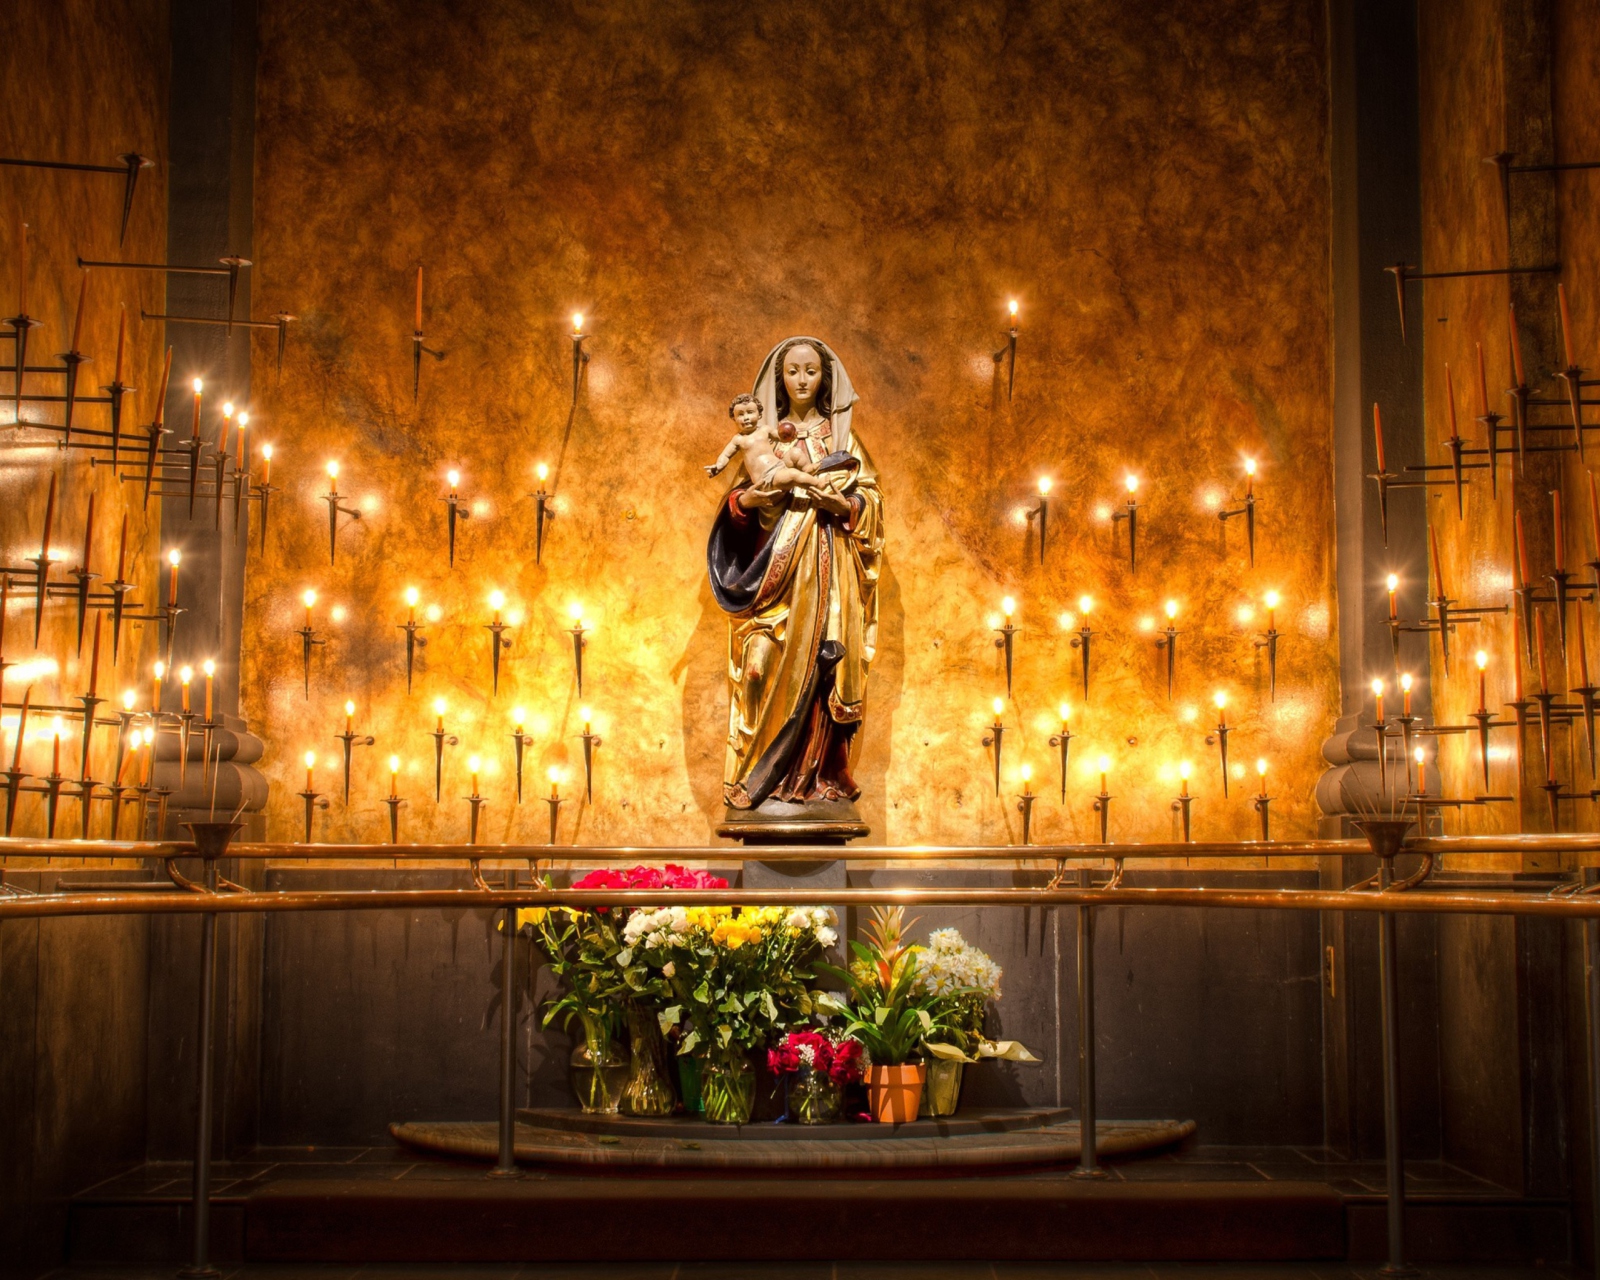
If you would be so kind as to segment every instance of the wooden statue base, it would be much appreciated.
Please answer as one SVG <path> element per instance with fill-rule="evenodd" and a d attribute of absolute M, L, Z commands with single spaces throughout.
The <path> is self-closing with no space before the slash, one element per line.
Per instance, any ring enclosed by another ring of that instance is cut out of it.
<path fill-rule="evenodd" d="M 725 809 L 724 818 L 715 830 L 719 838 L 739 840 L 747 845 L 840 845 L 870 835 L 870 828 L 861 818 L 852 800 L 821 801 L 799 804 L 769 799 L 753 810 Z"/>

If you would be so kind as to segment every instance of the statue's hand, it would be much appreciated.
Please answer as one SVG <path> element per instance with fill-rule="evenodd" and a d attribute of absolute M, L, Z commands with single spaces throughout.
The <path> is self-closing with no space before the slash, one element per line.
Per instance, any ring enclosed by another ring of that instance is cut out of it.
<path fill-rule="evenodd" d="M 812 498 L 814 503 L 823 510 L 838 517 L 847 518 L 852 514 L 853 509 L 851 503 L 847 499 L 830 489 L 819 489 L 813 491 Z"/>
<path fill-rule="evenodd" d="M 705 465 L 703 469 L 710 476 L 716 476 L 722 468 L 716 463 Z"/>
<path fill-rule="evenodd" d="M 761 488 L 753 486 L 740 491 L 738 502 L 745 511 L 776 506 L 786 501 L 789 495 L 787 490 Z"/>

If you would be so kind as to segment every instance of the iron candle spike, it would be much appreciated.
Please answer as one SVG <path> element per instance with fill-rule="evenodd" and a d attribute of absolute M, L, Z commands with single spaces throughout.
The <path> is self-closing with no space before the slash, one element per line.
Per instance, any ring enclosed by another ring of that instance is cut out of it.
<path fill-rule="evenodd" d="M 982 738 L 982 745 L 986 748 L 993 747 L 995 790 L 996 797 L 1000 796 L 1003 741 L 1005 731 L 1001 718 L 1003 703 L 1001 699 L 995 698 L 994 703 L 995 721 Z"/>
<path fill-rule="evenodd" d="M 66 779 L 57 771 L 53 771 L 43 779 L 46 796 L 47 830 L 47 839 L 55 839 L 58 812 L 62 786 Z"/>
<path fill-rule="evenodd" d="M 57 475 L 52 474 L 48 493 L 41 548 L 38 556 L 30 558 L 36 566 L 37 578 L 34 638 L 34 649 L 38 648 L 41 634 L 43 610 L 48 590 L 48 578 L 51 561 L 50 552 L 50 542 L 56 502 L 58 479 Z"/>
<path fill-rule="evenodd" d="M 1084 619 L 1070 643 L 1071 647 L 1079 651 L 1083 694 L 1085 703 L 1089 701 L 1091 642 L 1095 633 L 1090 624 L 1090 611 L 1092 607 L 1092 602 L 1088 596 L 1080 598 L 1079 607 Z"/>
<path fill-rule="evenodd" d="M 1189 792 L 1188 783 L 1188 766 L 1186 762 L 1182 767 L 1180 793 L 1172 802 L 1172 808 L 1181 814 L 1182 838 L 1184 843 L 1192 842 L 1191 815 L 1192 797 Z"/>
<path fill-rule="evenodd" d="M 1479 739 L 1481 763 L 1485 793 L 1490 790 L 1490 757 L 1489 753 L 1491 728 L 1493 724 L 1493 716 L 1485 707 L 1469 714 L 1476 723 Z"/>
<path fill-rule="evenodd" d="M 1256 538 L 1256 499 L 1253 489 L 1256 467 L 1255 458 L 1250 458 L 1245 461 L 1246 477 L 1246 493 L 1241 506 L 1232 510 L 1220 509 L 1217 516 L 1225 532 L 1227 520 L 1241 516 L 1245 519 L 1249 565 L 1252 569 L 1255 564 Z"/>
<path fill-rule="evenodd" d="M 1129 542 L 1130 572 L 1136 572 L 1137 562 L 1137 532 L 1139 504 L 1136 495 L 1139 482 L 1137 477 L 1130 474 L 1126 478 L 1126 485 L 1128 496 L 1122 511 L 1112 513 L 1113 528 L 1124 519 L 1128 522 Z"/>
<path fill-rule="evenodd" d="M 86 356 L 75 350 L 58 355 L 65 367 L 63 395 L 63 435 L 60 447 L 64 449 L 70 446 L 80 367 L 91 361 L 92 357 Z"/>
<path fill-rule="evenodd" d="M 197 716 L 193 711 L 186 709 L 178 713 L 179 725 L 179 789 L 182 790 L 186 784 L 186 777 L 193 723 Z M 187 695 L 187 685 L 185 691 Z"/>
<path fill-rule="evenodd" d="M 309 623 L 297 631 L 302 642 L 303 684 L 303 696 L 309 701 L 309 676 L 314 646 L 323 645 L 327 642 L 316 637 L 314 630 Z"/>
<path fill-rule="evenodd" d="M 448 566 L 453 568 L 456 545 L 458 520 L 470 519 L 470 510 L 462 510 L 458 494 L 459 473 L 451 470 L 447 477 L 450 487 L 449 495 L 444 499 L 447 509 Z"/>
<path fill-rule="evenodd" d="M 540 462 L 536 468 L 538 487 L 532 496 L 535 502 L 536 539 L 535 544 L 535 564 L 542 564 L 542 551 L 547 522 L 555 519 L 556 513 L 551 505 L 551 495 L 544 486 L 549 474 L 548 466 Z"/>
<path fill-rule="evenodd" d="M 552 846 L 556 844 L 559 810 L 564 801 L 559 795 L 559 784 L 556 778 L 552 778 L 551 794 L 546 800 L 549 810 L 549 838 L 548 843 Z"/>
<path fill-rule="evenodd" d="M 427 639 L 419 633 L 423 630 L 423 625 L 417 622 L 415 616 L 415 608 L 420 597 L 415 588 L 407 588 L 406 598 L 409 608 L 407 623 L 397 625 L 405 634 L 405 647 L 408 696 L 412 691 L 415 658 L 417 649 L 427 646 Z"/>
<path fill-rule="evenodd" d="M 330 491 L 321 498 L 328 506 L 330 559 L 330 566 L 336 562 L 336 544 L 339 516 L 344 515 L 358 521 L 362 518 L 361 511 L 342 505 L 344 496 L 337 492 L 338 463 L 331 461 L 325 466 L 330 480 Z"/>
<path fill-rule="evenodd" d="M 469 829 L 469 845 L 476 845 L 478 838 L 480 812 L 486 801 L 475 792 L 470 796 L 466 798 L 470 806 Z"/>
<path fill-rule="evenodd" d="M 26 363 L 29 330 L 42 324 L 23 313 L 11 318 L 7 321 L 13 328 L 15 361 L 14 370 L 14 421 L 22 424 L 21 411 L 24 377 L 28 367 Z"/>
<path fill-rule="evenodd" d="M 80 839 L 88 840 L 92 814 L 92 804 L 97 797 L 95 793 L 100 784 L 91 779 L 83 778 L 75 784 L 68 784 L 73 797 L 80 802 Z"/>
<path fill-rule="evenodd" d="M 1168 601 L 1166 606 L 1168 625 L 1156 640 L 1156 647 L 1165 651 L 1166 665 L 1166 686 L 1168 701 L 1172 700 L 1174 691 L 1175 671 L 1176 640 L 1180 632 L 1175 628 L 1176 601 Z"/>
<path fill-rule="evenodd" d="M 1269 627 L 1253 644 L 1253 648 L 1266 650 L 1269 672 L 1269 700 L 1275 702 L 1276 690 L 1276 664 L 1278 643 L 1280 634 L 1275 627 Z"/>
<path fill-rule="evenodd" d="M 79 782 L 88 780 L 93 733 L 96 724 L 95 717 L 95 709 L 106 700 L 91 693 L 78 696 L 83 706 L 81 740 Z"/>
<path fill-rule="evenodd" d="M 582 369 L 590 360 L 590 355 L 583 347 L 588 336 L 582 330 L 584 318 L 581 313 L 575 313 L 573 317 L 574 330 L 572 336 L 573 360 L 572 393 L 572 407 L 575 412 L 579 394 Z"/>
<path fill-rule="evenodd" d="M 1270 805 L 1272 797 L 1263 793 L 1254 798 L 1253 805 L 1259 816 L 1260 821 L 1261 839 L 1263 843 L 1270 842 Z"/>
<path fill-rule="evenodd" d="M 390 842 L 393 846 L 398 844 L 398 812 L 400 807 L 407 802 L 396 794 L 392 794 L 383 799 L 389 810 L 389 823 L 391 838 Z"/>
<path fill-rule="evenodd" d="M 514 741 L 516 797 L 517 804 L 521 805 L 523 801 L 523 776 L 526 745 L 534 739 L 523 731 L 523 721 L 518 717 L 511 735 Z"/>
<path fill-rule="evenodd" d="M 1039 477 L 1038 484 L 1039 496 L 1037 506 L 1031 511 L 1025 513 L 1029 519 L 1037 519 L 1039 536 L 1039 562 L 1042 567 L 1045 562 L 1048 528 L 1049 504 L 1049 496 L 1053 483 L 1050 477 Z"/>
<path fill-rule="evenodd" d="M 15 815 L 22 784 L 30 775 L 13 768 L 0 773 L 5 780 L 6 790 L 6 802 L 5 835 L 9 838 L 13 833 Z"/>
<path fill-rule="evenodd" d="M 491 595 L 491 604 L 495 610 L 493 621 L 483 628 L 491 632 L 492 696 L 497 696 L 501 662 L 502 649 L 510 649 L 512 641 L 504 637 L 504 632 L 509 629 L 509 625 L 501 620 L 500 610 L 504 604 L 503 594 L 497 591 Z"/>
<path fill-rule="evenodd" d="M 578 694 L 581 698 L 583 691 L 583 657 L 587 642 L 586 631 L 581 611 L 574 605 L 574 625 L 568 633 L 572 636 L 575 666 L 576 686 Z"/>
<path fill-rule="evenodd" d="M 334 735 L 342 744 L 342 763 L 343 803 L 348 808 L 350 793 L 353 749 L 355 745 L 373 746 L 375 742 L 374 736 L 355 734 L 350 727 L 349 717 L 353 712 L 347 703 L 347 726 L 345 732 Z"/>
<path fill-rule="evenodd" d="M 443 707 L 442 700 L 434 705 L 437 715 L 436 728 L 430 735 L 434 740 L 435 744 L 436 784 L 435 794 L 437 803 L 442 802 L 442 770 L 444 749 L 446 745 L 453 747 L 458 745 L 458 739 L 453 735 L 447 734 L 443 727 Z"/>
<path fill-rule="evenodd" d="M 990 626 L 997 634 L 994 644 L 997 649 L 1003 650 L 1006 681 L 1007 697 L 1012 695 L 1014 660 L 1014 639 L 1019 629 L 1013 623 L 1012 619 L 1015 609 L 1015 600 L 1008 596 L 1002 601 L 1002 616 L 990 616 Z"/>
<path fill-rule="evenodd" d="M 1019 330 L 1017 320 L 1019 306 L 1016 300 L 1012 300 L 1008 307 L 1011 320 L 1005 345 L 993 354 L 993 362 L 997 367 L 1003 362 L 1008 365 L 1007 396 L 1008 403 L 1013 399 L 1016 364 L 1016 350 Z"/>
<path fill-rule="evenodd" d="M 1213 735 L 1218 745 L 1224 797 L 1228 798 L 1229 790 L 1228 757 L 1228 735 L 1231 731 L 1226 721 L 1225 707 L 1227 702 L 1224 694 L 1218 693 L 1215 698 L 1219 719 Z M 1207 738 L 1208 744 L 1213 738 Z"/>
<path fill-rule="evenodd" d="M 263 482 L 254 487 L 253 496 L 259 501 L 260 523 L 260 553 L 265 554 L 268 528 L 269 504 L 271 494 L 279 488 L 270 484 L 264 472 Z"/>
<path fill-rule="evenodd" d="M 1023 791 L 1017 798 L 1017 807 L 1022 819 L 1022 843 L 1025 847 L 1031 844 L 1031 826 L 1033 806 L 1037 798 L 1032 792 L 1025 772 L 1023 781 L 1024 787 Z"/>
<path fill-rule="evenodd" d="M 1062 706 L 1062 723 L 1060 732 L 1051 736 L 1048 744 L 1059 751 L 1060 761 L 1060 802 L 1065 803 L 1068 774 L 1070 743 L 1075 735 L 1070 732 L 1067 714 L 1067 708 Z"/>
<path fill-rule="evenodd" d="M 592 804 L 593 750 L 602 744 L 602 738 L 591 731 L 590 722 L 586 714 L 583 720 L 583 731 L 579 736 L 583 744 L 583 750 L 585 781 L 585 797 L 587 803 Z"/>
<path fill-rule="evenodd" d="M 91 490 L 86 518 L 84 549 L 81 564 L 72 572 L 77 581 L 76 592 L 77 612 L 76 635 L 76 653 L 81 656 L 86 621 L 87 617 L 91 583 L 100 576 L 90 570 L 93 545 L 94 515 L 96 494 Z"/>
<path fill-rule="evenodd" d="M 312 840 L 314 813 L 315 809 L 320 808 L 326 809 L 328 805 L 322 794 L 308 788 L 298 793 L 304 803 L 304 843 L 311 844 Z"/>
<path fill-rule="evenodd" d="M 1102 771 L 1102 781 L 1101 790 L 1093 800 L 1093 810 L 1099 815 L 1100 843 L 1109 844 L 1109 809 L 1112 797 L 1108 792 L 1105 781 L 1105 771 Z"/>

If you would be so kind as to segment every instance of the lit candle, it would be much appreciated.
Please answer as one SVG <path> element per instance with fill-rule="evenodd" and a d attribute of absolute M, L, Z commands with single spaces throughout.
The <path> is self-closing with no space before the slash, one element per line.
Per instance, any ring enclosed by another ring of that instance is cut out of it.
<path fill-rule="evenodd" d="M 214 660 L 208 658 L 202 665 L 202 670 L 205 677 L 205 721 L 209 723 L 213 722 L 213 698 L 216 664 Z"/>
<path fill-rule="evenodd" d="M 1001 723 L 1001 719 L 1004 703 L 1000 697 L 994 697 L 992 704 L 995 717 L 995 724 L 998 728 Z"/>
<path fill-rule="evenodd" d="M 1218 712 L 1218 728 L 1226 728 L 1225 708 L 1227 700 L 1227 694 L 1220 690 L 1215 693 L 1213 700 Z"/>
<path fill-rule="evenodd" d="M 25 690 L 19 714 L 11 768 L 12 773 L 20 773 L 20 764 L 22 756 L 26 727 L 26 723 L 31 695 L 31 683 Z"/>
<path fill-rule="evenodd" d="M 549 474 L 549 469 L 546 463 L 539 462 L 535 469 L 537 479 L 542 486 L 547 479 Z"/>
<path fill-rule="evenodd" d="M 152 728 L 147 727 L 143 730 L 142 739 L 145 752 L 141 768 L 141 786 L 147 789 L 150 785 L 153 756 L 153 743 L 155 734 Z"/>
<path fill-rule="evenodd" d="M 1020 775 L 1023 785 L 1023 792 L 1024 796 L 1032 796 L 1031 785 L 1032 770 L 1031 765 L 1024 763 L 1020 769 Z"/>
<path fill-rule="evenodd" d="M 1386 473 L 1386 466 L 1383 431 L 1381 421 L 1381 412 L 1378 403 L 1374 401 L 1373 410 L 1373 417 L 1377 467 L 1380 474 Z"/>
<path fill-rule="evenodd" d="M 180 668 L 181 698 L 181 708 L 184 713 L 190 712 L 190 691 L 194 672 L 191 666 L 186 665 Z"/>
<path fill-rule="evenodd" d="M 442 697 L 436 699 L 434 703 L 434 709 L 436 713 L 436 733 L 443 733 L 444 714 L 448 706 Z"/>
<path fill-rule="evenodd" d="M 158 714 L 161 707 L 162 682 L 166 673 L 166 668 L 164 662 L 156 661 L 153 668 L 153 682 L 152 715 Z"/>
<path fill-rule="evenodd" d="M 182 557 L 179 549 L 173 548 L 168 552 L 169 574 L 169 594 L 168 601 L 169 607 L 176 607 L 178 600 L 178 586 L 179 568 Z"/>
<path fill-rule="evenodd" d="M 1184 761 L 1179 764 L 1180 782 L 1180 796 L 1187 798 L 1189 794 L 1189 780 L 1192 771 L 1192 767 L 1189 761 Z"/>
<path fill-rule="evenodd" d="M 120 384 L 124 365 L 124 357 L 127 322 L 126 303 L 120 307 L 119 331 L 116 352 L 115 367 L 113 383 Z"/>
<path fill-rule="evenodd" d="M 1426 771 L 1424 751 L 1422 747 L 1418 746 L 1414 750 L 1413 754 L 1418 774 L 1418 795 L 1426 795 Z"/>
<path fill-rule="evenodd" d="M 1400 679 L 1403 700 L 1402 709 L 1402 718 L 1409 717 L 1411 713 L 1411 692 L 1413 684 L 1413 677 L 1408 673 L 1404 673 Z"/>
<path fill-rule="evenodd" d="M 1170 599 L 1165 602 L 1164 610 L 1170 623 L 1174 621 L 1178 610 L 1178 601 Z"/>
<path fill-rule="evenodd" d="M 1380 678 L 1376 678 L 1370 683 L 1375 699 L 1375 723 L 1382 724 L 1384 720 L 1383 711 L 1383 697 L 1386 683 Z"/>
<path fill-rule="evenodd" d="M 54 717 L 52 726 L 53 742 L 52 776 L 59 776 L 61 772 L 60 766 L 61 744 L 63 725 L 60 717 Z"/>
<path fill-rule="evenodd" d="M 553 801 L 559 800 L 559 785 L 561 777 L 561 772 L 558 767 L 552 766 L 548 771 L 547 775 L 551 785 L 551 792 L 550 799 Z"/>
<path fill-rule="evenodd" d="M 389 768 L 391 775 L 391 780 L 390 797 L 393 798 L 397 797 L 397 777 L 400 767 L 400 758 L 396 755 L 389 756 Z"/>
<path fill-rule="evenodd" d="M 1564 569 L 1564 527 L 1562 515 L 1561 493 L 1559 489 L 1552 489 L 1550 495 L 1552 500 L 1554 533 L 1553 538 L 1553 548 L 1555 571 L 1560 574 Z"/>
<path fill-rule="evenodd" d="M 1079 612 L 1084 615 L 1085 621 L 1085 625 L 1088 625 L 1088 617 L 1095 603 L 1090 595 L 1084 595 L 1080 597 L 1078 602 Z"/>
<path fill-rule="evenodd" d="M 500 590 L 494 590 L 489 597 L 489 603 L 493 611 L 493 624 L 498 625 L 501 621 L 501 612 L 505 603 L 505 596 Z"/>
<path fill-rule="evenodd" d="M 1486 711 L 1486 667 L 1488 663 L 1489 656 L 1487 652 L 1480 649 L 1475 653 L 1475 660 L 1479 674 L 1479 712 Z"/>
<path fill-rule="evenodd" d="M 247 462 L 249 455 L 247 444 L 246 430 L 249 424 L 249 413 L 241 410 L 237 415 L 236 422 L 238 433 L 237 437 L 236 454 L 237 460 Z"/>
<path fill-rule="evenodd" d="M 351 700 L 347 700 L 344 706 L 346 721 L 345 732 L 348 736 L 353 733 L 353 716 L 355 708 L 355 703 Z"/>
<path fill-rule="evenodd" d="M 415 333 L 422 333 L 423 315 L 423 267 L 419 265 L 417 269 L 416 282 L 414 328 Z"/>
<path fill-rule="evenodd" d="M 234 405 L 230 400 L 223 404 L 222 417 L 222 427 L 218 450 L 219 455 L 223 456 L 227 455 L 229 436 L 234 414 Z"/>
<path fill-rule="evenodd" d="M 1260 795 L 1264 797 L 1267 795 L 1267 788 L 1266 777 L 1268 765 L 1266 758 L 1258 758 L 1256 762 L 1256 768 L 1260 781 Z"/>
<path fill-rule="evenodd" d="M 590 735 L 591 731 L 591 721 L 592 719 L 591 710 L 587 705 L 580 708 L 580 717 L 582 724 L 582 731 L 584 736 Z"/>
<path fill-rule="evenodd" d="M 1256 474 L 1257 464 L 1255 458 L 1247 458 L 1245 461 L 1245 469 L 1247 480 L 1246 498 L 1253 497 L 1253 489 L 1254 479 Z"/>
<path fill-rule="evenodd" d="M 98 673 L 100 662 L 101 626 L 103 619 L 103 614 L 97 612 L 95 618 L 95 624 L 93 636 L 90 679 L 88 696 L 92 699 L 97 695 Z"/>
<path fill-rule="evenodd" d="M 1543 613 L 1535 613 L 1535 645 L 1539 672 L 1540 688 L 1541 693 L 1548 692 L 1548 679 L 1547 674 L 1544 636 Z"/>
<path fill-rule="evenodd" d="M 582 335 L 584 316 L 581 312 L 572 314 L 573 333 L 575 337 Z"/>
<path fill-rule="evenodd" d="M 271 463 L 273 456 L 273 446 L 269 443 L 261 446 L 261 453 L 263 460 L 262 486 L 266 487 L 270 481 Z"/>
<path fill-rule="evenodd" d="M 408 606 L 408 623 L 414 624 L 416 607 L 420 598 L 420 592 L 414 587 L 408 587 L 403 596 Z"/>
<path fill-rule="evenodd" d="M 133 712 L 136 701 L 136 692 L 130 688 L 125 690 L 122 696 L 122 701 L 125 711 L 129 713 Z"/>
<path fill-rule="evenodd" d="M 329 478 L 329 496 L 337 495 L 337 479 L 340 468 L 338 461 L 329 460 L 324 467 Z"/>
<path fill-rule="evenodd" d="M 1008 625 L 1016 609 L 1016 602 L 1013 597 L 1007 596 L 1003 598 L 1001 608 Z"/>
<path fill-rule="evenodd" d="M 194 395 L 193 402 L 193 417 L 192 438 L 198 441 L 200 437 L 200 427 L 202 392 L 202 380 L 197 377 L 192 382 Z"/>
<path fill-rule="evenodd" d="M 305 628 L 308 630 L 312 629 L 313 615 L 313 608 L 317 599 L 317 592 L 313 589 L 308 589 L 303 592 L 302 598 L 305 610 Z"/>
<path fill-rule="evenodd" d="M 457 496 L 457 492 L 460 480 L 460 472 L 456 470 L 451 470 L 447 472 L 447 480 L 450 492 L 450 497 L 453 501 Z"/>
<path fill-rule="evenodd" d="M 72 339 L 69 350 L 76 354 L 80 349 L 80 341 L 89 277 L 89 268 L 83 268 L 81 278 L 80 289 L 72 335 Z M 1565 321 L 1565 300 L 1562 294 L 1563 316 Z M 1571 361 L 1569 357 L 1569 366 Z"/>
<path fill-rule="evenodd" d="M 473 797 L 477 797 L 479 793 L 479 774 L 481 763 L 479 756 L 474 755 L 469 757 L 468 765 L 471 778 L 471 793 Z"/>
<path fill-rule="evenodd" d="M 1139 486 L 1140 481 L 1138 477 L 1132 474 L 1128 474 L 1125 478 L 1125 485 L 1131 500 L 1135 494 Z"/>
<path fill-rule="evenodd" d="M 1280 599 L 1279 594 L 1275 591 L 1268 591 L 1265 595 L 1264 600 L 1267 610 L 1268 619 L 1267 624 L 1267 629 L 1270 633 L 1275 630 L 1275 611 Z"/>
<path fill-rule="evenodd" d="M 1450 439 L 1457 439 L 1459 435 L 1453 387 L 1453 380 L 1449 365 L 1447 362 L 1444 367 L 1446 387 L 1447 412 L 1450 431 Z"/>
<path fill-rule="evenodd" d="M 569 606 L 569 615 L 572 619 L 574 623 L 574 627 L 579 630 L 584 629 L 584 609 L 581 603 L 574 601 Z"/>
<path fill-rule="evenodd" d="M 1398 616 L 1397 607 L 1397 590 L 1399 582 L 1398 576 L 1391 573 L 1386 579 L 1389 605 L 1389 616 L 1391 620 L 1396 620 Z"/>
<path fill-rule="evenodd" d="M 1070 708 L 1068 704 L 1062 703 L 1059 708 L 1059 713 L 1061 724 L 1061 735 L 1064 737 L 1068 733 Z"/>
<path fill-rule="evenodd" d="M 525 721 L 525 710 L 520 706 L 513 708 L 512 715 L 514 727 L 514 731 L 518 736 L 522 735 Z"/>
<path fill-rule="evenodd" d="M 1475 344 L 1479 397 L 1479 417 L 1486 417 L 1489 412 L 1489 406 L 1485 360 L 1481 343 Z"/>
<path fill-rule="evenodd" d="M 1510 304 L 1509 309 L 1510 333 L 1513 362 L 1516 385 L 1519 389 L 1527 385 L 1514 304 Z"/>
<path fill-rule="evenodd" d="M 1566 364 L 1569 369 L 1576 367 L 1571 331 L 1571 325 L 1568 301 L 1564 284 L 1558 282 L 1558 304 Z M 80 319 L 82 304 L 80 295 Z"/>
<path fill-rule="evenodd" d="M 304 762 L 306 770 L 306 779 L 305 790 L 311 793 L 314 789 L 314 782 L 313 773 L 317 755 L 312 751 L 307 751 L 304 756 Z"/>
<path fill-rule="evenodd" d="M 1109 757 L 1105 755 L 1100 755 L 1098 761 L 1100 776 L 1100 790 L 1102 794 L 1107 793 L 1108 789 L 1107 784 L 1107 777 L 1110 765 Z"/>
<path fill-rule="evenodd" d="M 1045 476 L 1038 479 L 1038 492 L 1042 498 L 1047 497 L 1051 490 L 1053 482 L 1050 477 Z"/>
<path fill-rule="evenodd" d="M 1018 324 L 1019 302 L 1014 298 L 1009 300 L 1008 305 L 1009 316 L 1013 327 Z"/>

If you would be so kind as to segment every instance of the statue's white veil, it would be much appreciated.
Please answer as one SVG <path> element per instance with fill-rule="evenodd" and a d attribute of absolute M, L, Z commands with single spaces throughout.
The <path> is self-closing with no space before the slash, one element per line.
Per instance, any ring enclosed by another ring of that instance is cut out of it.
<path fill-rule="evenodd" d="M 814 347 L 829 364 L 832 382 L 832 417 L 833 449 L 842 451 L 850 448 L 852 407 L 858 398 L 842 362 L 827 344 L 813 337 L 798 336 L 784 339 L 770 351 L 760 367 L 752 392 L 763 406 L 765 422 L 777 422 L 776 394 L 777 380 L 781 373 L 776 366 L 777 354 L 792 343 L 803 342 Z"/>

